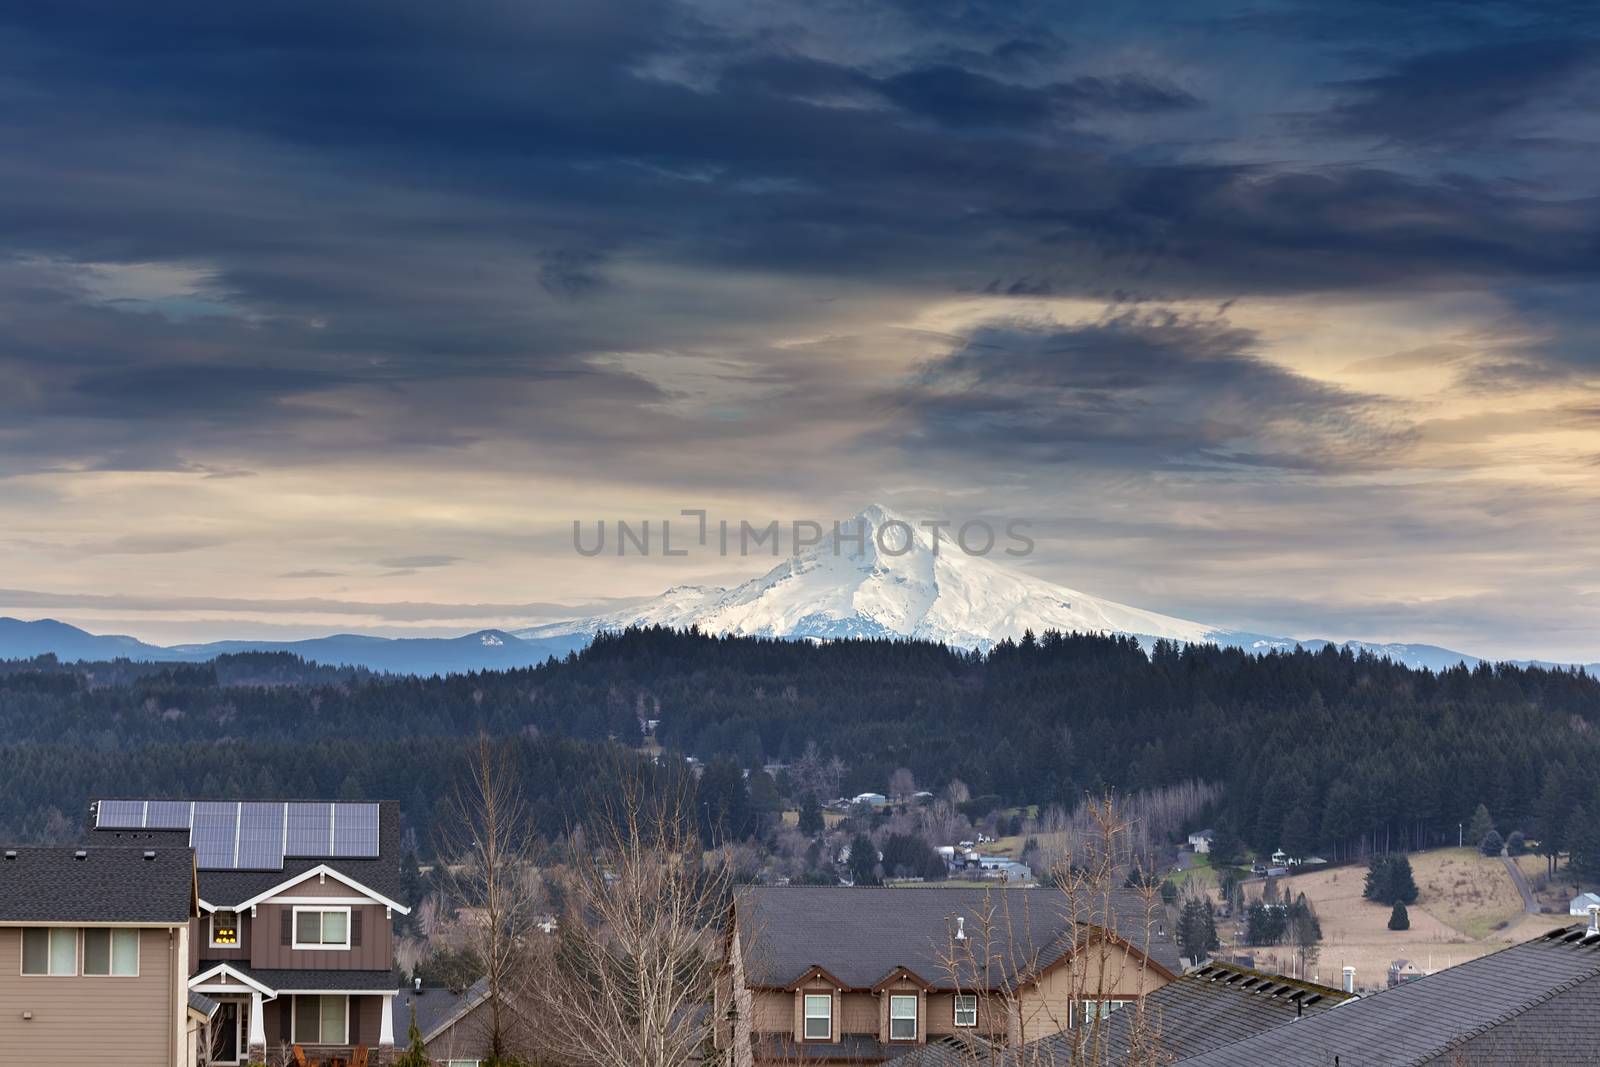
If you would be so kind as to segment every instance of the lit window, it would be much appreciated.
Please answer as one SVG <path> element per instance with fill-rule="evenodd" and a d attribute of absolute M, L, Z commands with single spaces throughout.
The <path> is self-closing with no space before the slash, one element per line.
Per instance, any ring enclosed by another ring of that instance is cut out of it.
<path fill-rule="evenodd" d="M 954 1000 L 954 1025 L 958 1027 L 975 1027 L 977 1023 L 977 995 L 955 995 Z"/>
<path fill-rule="evenodd" d="M 334 909 L 294 908 L 294 948 L 349 948 L 349 909 Z"/>
<path fill-rule="evenodd" d="M 340 1045 L 348 1043 L 347 1022 L 348 996 L 318 996 L 294 996 L 293 1041 L 297 1043 L 329 1045 Z"/>
<path fill-rule="evenodd" d="M 23 931 L 23 959 L 22 974 L 29 976 L 69 976 L 77 974 L 77 930 L 64 928 L 30 928 Z"/>
<path fill-rule="evenodd" d="M 832 1032 L 831 1024 L 832 998 L 831 993 L 822 995 L 805 995 L 804 1000 L 804 1022 L 803 1035 L 805 1040 L 831 1040 Z"/>
<path fill-rule="evenodd" d="M 239 943 L 238 915 L 234 912 L 220 910 L 213 913 L 211 919 L 211 945 L 218 947 L 236 947 Z"/>
<path fill-rule="evenodd" d="M 132 929 L 85 929 L 83 933 L 83 969 L 86 976 L 136 977 L 139 973 L 139 932 Z"/>
<path fill-rule="evenodd" d="M 918 996 L 890 996 L 890 1039 L 897 1041 L 915 1040 L 917 1036 L 917 1014 Z"/>

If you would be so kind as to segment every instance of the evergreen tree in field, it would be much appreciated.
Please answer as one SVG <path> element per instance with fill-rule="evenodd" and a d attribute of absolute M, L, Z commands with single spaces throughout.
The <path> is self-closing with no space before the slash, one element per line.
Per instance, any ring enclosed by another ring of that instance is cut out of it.
<path fill-rule="evenodd" d="M 1479 803 L 1466 830 L 1466 839 L 1476 842 L 1482 842 L 1489 832 L 1495 830 L 1495 825 L 1485 804 Z"/>
<path fill-rule="evenodd" d="M 798 828 L 800 832 L 809 836 L 813 836 L 822 832 L 825 822 L 822 810 L 814 794 L 807 792 L 799 810 L 798 821 Z"/>
<path fill-rule="evenodd" d="M 1507 854 L 1514 857 L 1524 855 L 1527 851 L 1525 836 L 1521 831 L 1513 831 L 1505 840 Z"/>
<path fill-rule="evenodd" d="M 1408 858 L 1400 854 L 1388 853 L 1375 855 L 1370 860 L 1363 893 L 1365 898 L 1381 904 L 1415 903 L 1419 894 Z"/>
<path fill-rule="evenodd" d="M 858 886 L 873 886 L 882 884 L 877 872 L 878 862 L 877 851 L 869 837 L 863 833 L 857 833 L 850 844 L 849 867 L 851 881 Z"/>
<path fill-rule="evenodd" d="M 1390 931 L 1401 931 L 1409 929 L 1409 918 L 1406 906 L 1402 901 L 1395 901 L 1387 926 Z"/>
<path fill-rule="evenodd" d="M 1481 839 L 1479 847 L 1483 855 L 1492 857 L 1500 855 L 1505 843 L 1498 831 L 1492 829 Z"/>
<path fill-rule="evenodd" d="M 1189 899 L 1184 904 L 1180 915 L 1176 933 L 1181 954 L 1197 963 L 1209 957 L 1210 953 L 1219 947 L 1219 943 L 1211 901 L 1206 897 Z"/>

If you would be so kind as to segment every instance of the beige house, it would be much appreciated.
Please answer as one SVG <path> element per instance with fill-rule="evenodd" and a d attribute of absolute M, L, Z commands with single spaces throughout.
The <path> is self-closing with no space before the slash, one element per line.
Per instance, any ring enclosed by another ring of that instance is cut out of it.
<path fill-rule="evenodd" d="M 1147 915 L 1143 901 L 1133 894 L 1114 894 L 1108 916 L 1083 908 L 1075 919 L 1067 898 L 1057 890 L 829 887 L 750 887 L 739 892 L 731 910 L 723 971 L 717 998 L 717 1041 L 727 1067 L 789 1062 L 879 1063 L 929 1043 L 1017 1045 L 1049 1036 L 1133 1002 L 1173 980 L 1179 968 L 1176 950 L 1157 913 Z"/>
<path fill-rule="evenodd" d="M 392 1004 L 399 991 L 393 972 L 392 918 L 409 910 L 400 900 L 399 811 L 394 803 L 101 800 L 94 805 L 93 839 L 134 849 L 194 846 L 199 910 L 187 926 L 179 967 L 188 989 L 217 1006 L 208 1023 L 210 1064 L 238 1064 L 262 1059 L 298 1044 L 312 1060 L 347 1059 L 365 1047 L 373 1064 L 386 1060 L 395 1043 Z"/>
<path fill-rule="evenodd" d="M 193 852 L 183 845 L 153 849 L 16 847 L 0 850 L 0 1062 L 8 1064 L 114 1064 L 130 1067 L 193 1067 L 197 1062 L 208 1017 L 205 1004 L 193 1005 L 186 985 L 190 927 L 198 908 Z"/>

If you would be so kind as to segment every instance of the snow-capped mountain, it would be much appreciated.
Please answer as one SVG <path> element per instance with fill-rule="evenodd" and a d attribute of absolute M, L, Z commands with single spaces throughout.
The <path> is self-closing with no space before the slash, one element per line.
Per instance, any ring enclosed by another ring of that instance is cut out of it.
<path fill-rule="evenodd" d="M 711 633 L 794 638 L 911 637 L 967 648 L 986 648 L 1007 637 L 1018 638 L 1026 631 L 1114 632 L 1185 641 L 1229 641 L 1245 637 L 1213 626 L 1124 605 L 1038 579 L 998 561 L 999 547 L 990 555 L 969 555 L 953 542 L 949 530 L 940 535 L 936 551 L 933 531 L 875 505 L 840 526 L 844 534 L 836 543 L 833 530 L 826 531 L 820 543 L 781 562 L 764 575 L 730 588 L 684 586 L 671 589 L 653 600 L 610 615 L 547 624 L 515 632 L 521 638 L 540 639 L 624 628 L 631 625 L 697 626 Z M 859 542 L 851 536 L 864 525 L 868 535 Z"/>

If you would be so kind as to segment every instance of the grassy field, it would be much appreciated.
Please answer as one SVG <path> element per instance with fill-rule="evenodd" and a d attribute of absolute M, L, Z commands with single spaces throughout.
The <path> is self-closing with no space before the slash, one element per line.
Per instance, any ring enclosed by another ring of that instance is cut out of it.
<path fill-rule="evenodd" d="M 823 811 L 824 823 L 826 827 L 833 827 L 844 821 L 848 817 L 844 813 L 829 811 Z M 783 824 L 787 826 L 798 826 L 799 810 L 785 810 L 781 816 Z"/>
<path fill-rule="evenodd" d="M 1355 966 L 1358 985 L 1371 988 L 1383 985 L 1390 962 L 1406 957 L 1425 970 L 1436 970 L 1481 956 L 1519 938 L 1532 936 L 1543 929 L 1539 916 L 1524 916 L 1521 899 L 1508 871 L 1498 858 L 1485 857 L 1471 849 L 1444 849 L 1410 855 L 1420 899 L 1409 910 L 1410 930 L 1392 932 L 1386 928 L 1391 909 L 1363 899 L 1365 867 L 1357 866 L 1312 872 L 1283 879 L 1279 889 L 1286 895 L 1305 893 L 1317 910 L 1325 938 L 1314 978 L 1336 985 L 1343 966 Z M 1279 968 L 1288 967 L 1289 948 L 1264 949 L 1262 963 L 1276 955 Z M 1529 930 L 1523 919 L 1532 920 L 1538 930 Z"/>

